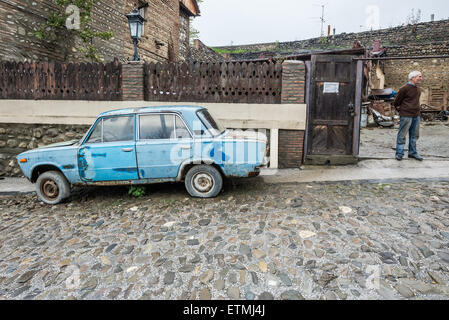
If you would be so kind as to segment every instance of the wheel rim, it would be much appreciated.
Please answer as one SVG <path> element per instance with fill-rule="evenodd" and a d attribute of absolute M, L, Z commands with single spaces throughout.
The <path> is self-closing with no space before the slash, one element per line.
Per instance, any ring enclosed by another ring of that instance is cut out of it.
<path fill-rule="evenodd" d="M 192 179 L 192 187 L 197 191 L 201 193 L 206 193 L 208 192 L 214 187 L 215 183 L 214 179 L 210 174 L 203 172 L 199 172 L 194 175 Z"/>
<path fill-rule="evenodd" d="M 52 201 L 56 199 L 58 199 L 57 198 L 59 194 L 59 189 L 55 181 L 49 179 L 44 181 L 43 181 L 41 185 L 41 192 L 44 197 L 48 200 Z"/>

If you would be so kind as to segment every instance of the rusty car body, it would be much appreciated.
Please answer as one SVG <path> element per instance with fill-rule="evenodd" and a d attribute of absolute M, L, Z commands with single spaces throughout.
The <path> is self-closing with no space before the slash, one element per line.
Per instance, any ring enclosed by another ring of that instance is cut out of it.
<path fill-rule="evenodd" d="M 214 197 L 221 191 L 223 177 L 247 177 L 259 175 L 259 169 L 267 164 L 266 150 L 267 138 L 263 133 L 232 130 L 226 130 L 215 121 L 206 108 L 195 106 L 163 106 L 120 109 L 101 113 L 81 140 L 76 140 L 49 145 L 21 153 L 17 159 L 23 173 L 31 182 L 36 183 L 36 191 L 39 198 L 46 203 L 53 204 L 59 203 L 70 195 L 70 187 L 74 185 L 102 185 L 143 184 L 184 181 L 188 192 L 194 197 Z"/>

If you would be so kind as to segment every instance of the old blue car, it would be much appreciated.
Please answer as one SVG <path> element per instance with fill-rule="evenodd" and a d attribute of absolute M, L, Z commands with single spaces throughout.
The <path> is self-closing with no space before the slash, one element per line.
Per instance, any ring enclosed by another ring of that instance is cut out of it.
<path fill-rule="evenodd" d="M 267 138 L 263 133 L 250 131 L 226 130 L 215 121 L 206 108 L 195 106 L 163 106 L 120 109 L 101 113 L 82 139 L 49 145 L 19 154 L 17 159 L 23 173 L 32 183 L 36 183 L 36 193 L 41 200 L 49 204 L 56 204 L 70 196 L 71 186 L 82 185 L 99 185 L 144 184 L 183 181 L 190 196 L 206 198 L 214 197 L 221 191 L 224 177 L 249 177 L 258 175 L 260 168 L 267 164 L 266 150 Z"/>

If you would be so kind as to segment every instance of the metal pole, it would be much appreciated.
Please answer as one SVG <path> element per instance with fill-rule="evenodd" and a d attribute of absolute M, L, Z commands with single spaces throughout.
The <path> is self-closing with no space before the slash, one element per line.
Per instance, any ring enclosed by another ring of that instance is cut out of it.
<path fill-rule="evenodd" d="M 354 61 L 361 61 L 380 60 L 404 60 L 411 59 L 415 60 L 422 59 L 428 59 L 445 58 L 449 58 L 449 55 L 438 55 L 436 56 L 414 56 L 394 57 L 377 57 L 369 58 L 353 58 Z"/>
<path fill-rule="evenodd" d="M 137 47 L 138 39 L 136 38 L 133 39 L 134 47 L 134 54 L 133 61 L 140 61 L 140 57 L 138 55 L 138 49 Z"/>
<path fill-rule="evenodd" d="M 324 28 L 323 30 L 325 20 L 324 19 L 324 7 L 326 6 L 322 5 L 322 9 L 321 24 L 321 37 L 325 36 L 324 35 Z"/>

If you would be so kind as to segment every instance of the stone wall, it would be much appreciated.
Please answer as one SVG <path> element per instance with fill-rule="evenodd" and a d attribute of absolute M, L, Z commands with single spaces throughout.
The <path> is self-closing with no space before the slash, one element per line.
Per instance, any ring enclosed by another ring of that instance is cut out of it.
<path fill-rule="evenodd" d="M 183 10 L 181 8 L 180 13 L 180 22 L 179 43 L 179 60 L 183 61 L 187 60 L 189 56 L 190 44 L 189 45 L 190 37 L 190 18 L 188 14 Z"/>
<path fill-rule="evenodd" d="M 22 152 L 49 144 L 77 139 L 81 139 L 90 127 L 89 125 L 56 125 L 34 124 L 18 124 L 0 123 L 0 176 L 22 176 L 22 174 L 16 160 L 16 155 Z"/>
<path fill-rule="evenodd" d="M 96 48 L 98 48 L 99 55 L 103 57 L 104 60 L 108 62 L 112 60 L 116 57 L 122 61 L 126 60 L 126 56 L 123 56 L 123 49 L 126 42 L 130 42 L 129 29 L 126 17 L 124 17 L 123 5 L 129 0 L 100 0 L 94 4 L 92 12 L 92 21 L 89 26 L 95 31 L 102 32 L 110 31 L 114 33 L 114 37 L 109 40 L 104 40 L 96 38 L 93 43 Z"/>
<path fill-rule="evenodd" d="M 449 30 L 449 19 L 439 21 L 419 23 L 420 24 L 400 26 L 393 28 L 376 30 L 357 33 L 343 33 L 321 38 L 314 38 L 300 41 L 267 43 L 246 45 L 217 47 L 218 49 L 233 52 L 237 51 L 250 52 L 264 52 L 262 51 L 275 52 L 294 53 L 303 51 L 318 50 L 351 48 L 355 40 L 359 40 L 364 47 L 371 48 L 374 40 L 380 40 L 383 45 L 388 48 L 394 46 L 400 45 L 419 44 L 443 42 L 449 42 L 449 36 L 447 30 Z M 237 58 L 239 54 L 231 54 L 231 57 Z"/>
<path fill-rule="evenodd" d="M 417 70 L 423 73 L 423 81 L 421 85 L 423 92 L 421 103 L 431 105 L 439 108 L 448 106 L 449 82 L 449 58 L 444 59 L 440 58 L 431 58 L 433 59 L 388 60 L 380 63 L 385 75 L 385 87 L 390 87 L 397 90 L 408 82 L 408 73 L 413 70 Z M 401 56 L 405 55 L 412 56 L 439 55 L 449 55 L 449 43 L 436 43 L 434 44 L 399 46 L 389 47 L 387 53 L 392 56 Z"/>
<path fill-rule="evenodd" d="M 0 2 L 0 60 L 31 61 L 80 61 L 85 60 L 83 54 L 79 53 L 76 48 L 80 46 L 80 40 L 72 37 L 58 43 L 52 43 L 38 39 L 32 32 L 38 31 L 50 13 L 57 8 L 51 0 L 36 1 L 32 0 L 5 0 Z M 100 0 L 93 6 L 91 27 L 95 31 L 114 31 L 115 38 L 107 41 L 96 39 L 94 43 L 99 50 L 99 54 L 104 57 L 106 61 L 111 61 L 115 57 L 123 57 L 124 31 L 128 29 L 126 20 L 122 14 L 123 0 Z"/>
<path fill-rule="evenodd" d="M 190 61 L 188 62 L 220 62 L 225 61 L 225 58 L 215 51 L 208 47 L 198 39 L 194 39 L 196 40 L 193 40 L 193 46 L 190 47 L 189 56 L 188 60 Z"/>
<path fill-rule="evenodd" d="M 55 8 L 51 0 L 43 0 L 38 2 L 33 0 L 26 0 L 20 1 L 6 0 L 0 2 L 0 60 L 49 60 L 63 61 L 73 54 L 69 45 L 53 44 L 48 44 L 33 36 L 32 32 L 37 31 L 41 24 L 45 22 L 45 18 L 49 12 Z"/>
<path fill-rule="evenodd" d="M 94 45 L 106 63 L 117 57 L 123 62 L 132 59 L 134 51 L 133 43 L 130 37 L 128 24 L 125 14 L 132 12 L 135 3 L 143 4 L 148 2 L 148 7 L 144 8 L 146 21 L 144 28 L 144 34 L 139 44 L 139 54 L 142 60 L 162 62 L 184 60 L 188 57 L 189 33 L 189 22 L 186 14 L 180 12 L 179 0 L 157 0 L 147 1 L 125 0 L 100 0 L 93 5 L 91 27 L 93 31 L 113 31 L 114 37 L 109 40 L 94 39 Z M 55 6 L 52 0 L 1 0 L 0 5 L 0 60 L 31 61 L 86 61 L 84 55 L 78 52 L 76 48 L 80 46 L 80 40 L 75 38 L 67 38 L 56 44 L 40 40 L 32 34 L 44 23 L 50 12 L 55 11 Z M 181 38 L 182 42 L 181 49 L 179 42 Z"/>
<path fill-rule="evenodd" d="M 430 60 L 398 60 L 385 62 L 384 67 L 384 71 L 386 75 L 386 81 L 385 86 L 390 87 L 398 91 L 401 87 L 407 83 L 408 79 L 408 73 L 413 70 L 417 70 L 423 73 L 423 81 L 421 85 L 423 92 L 421 103 L 427 104 L 440 108 L 444 106 L 448 107 L 449 75 L 449 59 L 432 59 Z"/>

